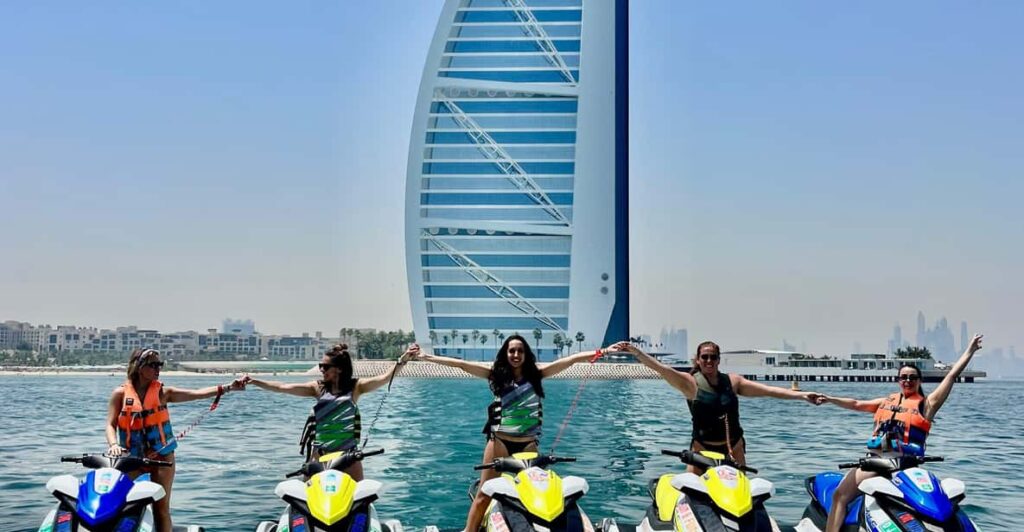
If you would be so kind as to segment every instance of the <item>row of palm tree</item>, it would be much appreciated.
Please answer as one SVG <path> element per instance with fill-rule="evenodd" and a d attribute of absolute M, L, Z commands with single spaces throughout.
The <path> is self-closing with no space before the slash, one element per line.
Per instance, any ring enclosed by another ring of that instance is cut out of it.
<path fill-rule="evenodd" d="M 452 329 L 449 334 L 440 334 L 435 330 L 429 330 L 428 337 L 433 345 L 438 345 L 439 338 L 441 345 L 447 347 L 450 343 L 454 348 L 457 344 L 457 340 L 461 339 L 464 350 L 472 339 L 472 346 L 481 345 L 486 345 L 489 339 L 493 339 L 495 352 L 507 336 L 496 327 L 491 333 L 490 337 L 476 329 L 469 332 L 461 332 L 457 329 Z M 579 350 L 582 350 L 582 345 L 586 338 L 583 332 L 577 332 L 575 336 L 571 338 L 560 333 L 555 333 L 552 339 L 553 345 L 558 350 L 559 358 L 563 356 L 564 350 L 572 346 L 574 340 L 579 346 Z M 543 332 L 540 328 L 536 328 L 531 332 L 535 342 L 534 347 L 540 349 Z"/>

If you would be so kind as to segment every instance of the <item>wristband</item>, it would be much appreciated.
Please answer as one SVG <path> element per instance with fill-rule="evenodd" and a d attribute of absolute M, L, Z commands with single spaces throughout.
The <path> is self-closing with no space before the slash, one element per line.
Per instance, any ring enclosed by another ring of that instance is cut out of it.
<path fill-rule="evenodd" d="M 223 385 L 218 385 L 217 388 L 217 395 L 219 396 L 224 394 L 225 393 Z"/>

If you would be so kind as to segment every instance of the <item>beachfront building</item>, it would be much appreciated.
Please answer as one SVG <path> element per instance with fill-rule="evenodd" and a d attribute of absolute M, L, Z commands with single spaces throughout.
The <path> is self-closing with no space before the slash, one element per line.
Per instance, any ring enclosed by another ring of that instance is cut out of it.
<path fill-rule="evenodd" d="M 604 344 L 628 337 L 627 1 L 619 0 L 446 0 L 427 57 L 411 133 L 406 196 L 406 259 L 411 305 L 417 341 L 438 353 L 471 359 L 491 359 L 501 339 L 517 332 L 526 337 L 547 361 L 562 353 Z"/>

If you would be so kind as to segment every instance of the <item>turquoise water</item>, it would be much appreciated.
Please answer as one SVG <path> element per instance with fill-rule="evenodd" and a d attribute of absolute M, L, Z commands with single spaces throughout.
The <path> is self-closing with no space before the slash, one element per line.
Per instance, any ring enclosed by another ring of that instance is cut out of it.
<path fill-rule="evenodd" d="M 378 511 L 418 530 L 427 524 L 461 528 L 469 502 L 466 492 L 483 449 L 481 430 L 489 397 L 485 380 L 397 379 L 367 448 L 384 447 L 387 454 L 366 459 L 366 476 L 385 483 Z M 219 408 L 181 442 L 177 454 L 179 465 L 171 504 L 177 524 L 197 523 L 218 531 L 251 530 L 259 519 L 275 519 L 283 506 L 272 492 L 285 473 L 300 466 L 296 442 L 312 400 L 252 389 L 224 397 Z M 647 504 L 647 479 L 683 468 L 659 452 L 664 448 L 680 449 L 689 443 L 690 424 L 685 404 L 677 391 L 660 381 L 588 381 L 556 452 L 579 457 L 577 462 L 558 466 L 559 473 L 586 477 L 591 489 L 582 502 L 592 518 L 611 517 L 630 524 L 639 521 Z M 103 430 L 107 400 L 120 377 L 58 376 L 0 376 L 0 531 L 25 530 L 37 525 L 54 501 L 43 487 L 51 476 L 82 471 L 57 461 L 60 455 L 105 450 Z M 1024 462 L 1024 424 L 1019 415 L 1024 396 L 1019 382 L 990 382 L 957 386 L 938 417 L 928 450 L 949 460 L 930 468 L 941 476 L 956 476 L 967 483 L 967 510 L 984 530 L 1008 530 L 1021 523 L 1016 511 L 1023 490 L 1018 469 Z M 774 483 L 778 494 L 769 501 L 769 509 L 782 524 L 795 524 L 806 504 L 803 478 L 860 456 L 871 422 L 870 416 L 829 406 L 815 407 L 802 402 L 743 398 L 741 413 L 747 435 L 749 464 Z M 551 446 L 580 381 L 546 380 L 544 451 Z M 805 389 L 863 398 L 877 397 L 895 391 L 895 384 L 805 383 Z M 210 405 L 208 400 L 170 406 L 176 430 L 181 430 Z M 167 377 L 171 386 L 200 387 L 226 380 L 210 377 Z M 360 402 L 365 431 L 384 393 L 367 394 Z"/>

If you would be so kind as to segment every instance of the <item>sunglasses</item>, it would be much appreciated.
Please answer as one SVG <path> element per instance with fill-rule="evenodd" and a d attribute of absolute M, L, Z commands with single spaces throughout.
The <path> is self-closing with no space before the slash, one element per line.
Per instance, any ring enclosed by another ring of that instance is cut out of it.
<path fill-rule="evenodd" d="M 899 375 L 898 378 L 899 381 L 911 382 L 920 380 L 920 376 L 916 374 L 908 374 L 904 375 Z"/>
<path fill-rule="evenodd" d="M 335 365 L 327 363 L 322 363 L 318 364 L 320 371 L 326 371 L 331 368 L 338 368 Z"/>
<path fill-rule="evenodd" d="M 721 358 L 720 357 L 719 355 L 701 355 L 700 354 L 699 359 L 703 361 L 717 361 Z"/>
<path fill-rule="evenodd" d="M 164 366 L 164 362 L 160 361 L 152 361 L 154 362 L 150 362 L 143 364 L 143 367 L 147 367 L 155 369 L 159 369 L 163 367 Z"/>

